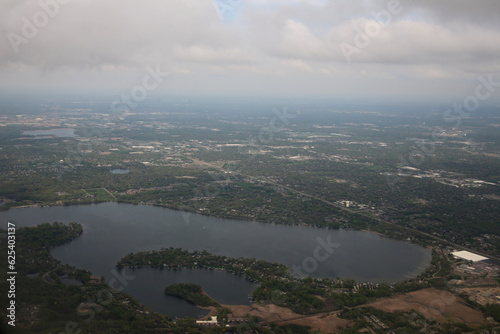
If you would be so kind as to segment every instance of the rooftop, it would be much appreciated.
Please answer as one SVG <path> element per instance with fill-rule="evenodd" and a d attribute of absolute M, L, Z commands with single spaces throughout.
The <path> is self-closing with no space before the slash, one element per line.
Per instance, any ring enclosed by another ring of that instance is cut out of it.
<path fill-rule="evenodd" d="M 456 251 L 451 253 L 456 257 L 467 260 L 468 261 L 478 262 L 479 261 L 488 260 L 488 258 L 466 251 Z"/>

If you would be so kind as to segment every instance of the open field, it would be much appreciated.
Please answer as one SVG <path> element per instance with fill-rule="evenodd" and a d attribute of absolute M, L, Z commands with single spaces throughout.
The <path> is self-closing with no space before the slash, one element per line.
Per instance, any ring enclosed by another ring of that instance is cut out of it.
<path fill-rule="evenodd" d="M 116 200 L 116 197 L 115 197 L 104 188 L 96 188 L 94 189 L 89 189 L 85 190 L 86 193 L 91 196 L 94 196 L 95 199 L 101 201 L 111 201 Z"/>
<path fill-rule="evenodd" d="M 222 305 L 232 310 L 234 318 L 246 318 L 248 314 L 262 318 L 264 322 L 268 323 L 273 322 L 280 325 L 289 324 L 296 324 L 305 326 L 309 326 L 314 330 L 320 330 L 321 333 L 335 333 L 339 331 L 339 328 L 347 328 L 351 323 L 351 321 L 338 318 L 335 314 L 335 312 L 330 312 L 312 315 L 303 315 L 295 313 L 289 309 L 271 304 L 265 305 L 260 305 L 254 304 L 249 306 L 245 305 Z M 210 308 L 213 314 L 216 315 L 216 311 L 214 308 Z"/>
<path fill-rule="evenodd" d="M 465 301 L 449 292 L 433 288 L 417 291 L 389 298 L 383 298 L 365 305 L 380 309 L 387 312 L 402 311 L 409 311 L 414 310 L 420 313 L 427 318 L 441 322 L 450 321 L 461 321 L 471 325 L 477 325 L 486 324 L 486 320 L 481 312 L 466 305 Z"/>

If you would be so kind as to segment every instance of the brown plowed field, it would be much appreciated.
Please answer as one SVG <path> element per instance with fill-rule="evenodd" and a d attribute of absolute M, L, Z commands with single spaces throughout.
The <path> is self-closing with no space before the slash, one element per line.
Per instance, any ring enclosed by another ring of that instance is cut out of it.
<path fill-rule="evenodd" d="M 442 322 L 449 320 L 456 321 L 461 321 L 471 325 L 478 325 L 486 323 L 485 319 L 480 311 L 467 306 L 464 300 L 456 296 L 449 292 L 433 288 L 412 292 L 394 297 L 379 299 L 365 305 L 380 309 L 387 312 L 402 311 L 409 311 L 414 310 L 421 314 L 427 318 Z"/>
<path fill-rule="evenodd" d="M 322 333 L 334 333 L 338 332 L 339 327 L 346 328 L 352 323 L 349 320 L 341 319 L 336 316 L 334 312 L 330 312 L 312 315 L 303 315 L 295 313 L 289 309 L 271 304 L 267 305 L 260 305 L 254 304 L 250 306 L 242 305 L 222 305 L 232 310 L 234 318 L 246 318 L 248 314 L 262 318 L 265 323 L 273 322 L 280 325 L 287 324 L 296 324 L 305 326 L 309 326 L 313 329 L 318 330 Z M 214 308 L 210 308 L 212 316 L 217 314 Z"/>

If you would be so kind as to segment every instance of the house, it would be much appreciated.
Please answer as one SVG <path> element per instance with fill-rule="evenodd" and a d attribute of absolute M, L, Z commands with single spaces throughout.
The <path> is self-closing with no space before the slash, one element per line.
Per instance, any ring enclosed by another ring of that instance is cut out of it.
<path fill-rule="evenodd" d="M 196 323 L 197 324 L 205 326 L 217 326 L 218 322 L 217 320 L 217 316 L 211 316 L 211 320 L 197 320 Z"/>

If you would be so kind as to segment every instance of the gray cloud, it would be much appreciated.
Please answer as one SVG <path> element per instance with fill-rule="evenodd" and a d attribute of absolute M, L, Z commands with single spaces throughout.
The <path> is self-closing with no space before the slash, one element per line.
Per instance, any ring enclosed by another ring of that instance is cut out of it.
<path fill-rule="evenodd" d="M 498 51 L 500 47 L 499 1 L 491 0 L 468 1 L 464 0 L 400 0 L 400 12 L 390 15 L 390 23 L 371 36 L 367 45 L 356 44 L 357 35 L 369 24 L 374 25 L 377 19 L 372 13 L 387 11 L 389 1 L 251 0 L 244 1 L 240 17 L 230 22 L 222 22 L 210 0 L 106 0 L 68 1 L 57 8 L 48 6 L 55 14 L 31 36 L 26 37 L 26 20 L 33 22 L 36 16 L 43 19 L 44 10 L 39 3 L 53 4 L 60 0 L 2 0 L 0 4 L 0 28 L 4 34 L 0 38 L 0 87 L 7 87 L 14 81 L 19 88 L 31 77 L 30 84 L 44 82 L 65 87 L 80 74 L 83 86 L 93 84 L 100 75 L 107 86 L 125 82 L 122 78 L 137 72 L 149 65 L 160 65 L 178 76 L 179 88 L 201 90 L 210 87 L 254 89 L 263 84 L 273 89 L 287 81 L 291 91 L 300 90 L 290 83 L 299 78 L 319 92 L 327 91 L 323 85 L 351 87 L 346 81 L 363 80 L 368 85 L 385 80 L 387 85 L 397 85 L 391 80 L 413 80 L 426 87 L 426 78 L 454 79 L 458 82 L 450 91 L 480 73 L 499 72 Z M 340 46 L 343 42 L 356 48 L 349 64 Z M 34 80 L 37 72 L 42 76 Z"/>
<path fill-rule="evenodd" d="M 420 0 L 418 1 L 413 1 L 407 5 L 413 10 L 421 11 L 427 18 L 443 22 L 465 22 L 470 24 L 481 25 L 494 26 L 498 27 L 500 23 L 500 2 L 496 0 L 476 0 L 472 1 L 464 0 L 442 0 L 438 1 L 428 0 Z"/>

